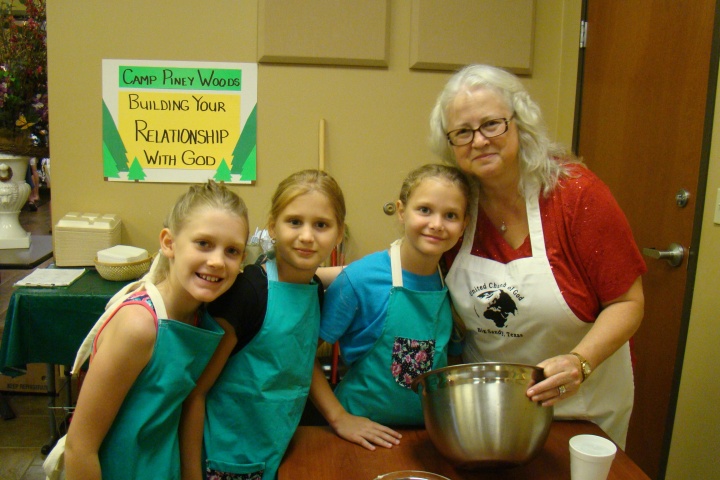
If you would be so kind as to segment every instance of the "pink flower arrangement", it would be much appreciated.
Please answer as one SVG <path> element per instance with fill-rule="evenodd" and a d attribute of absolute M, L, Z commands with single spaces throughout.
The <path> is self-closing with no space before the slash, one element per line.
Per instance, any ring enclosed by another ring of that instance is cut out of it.
<path fill-rule="evenodd" d="M 37 156 L 47 156 L 47 145 L 49 121 L 48 112 L 46 31 L 46 0 L 19 0 L 25 7 L 25 15 L 16 18 L 13 14 L 15 7 L 14 0 L 0 0 L 0 134 L 3 139 L 0 149 L 13 153 L 26 154 Z"/>

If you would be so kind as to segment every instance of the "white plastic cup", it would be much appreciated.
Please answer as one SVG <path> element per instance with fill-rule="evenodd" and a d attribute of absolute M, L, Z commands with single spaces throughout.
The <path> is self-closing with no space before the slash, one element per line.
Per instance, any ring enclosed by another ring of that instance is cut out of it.
<path fill-rule="evenodd" d="M 617 448 L 613 442 L 605 438 L 594 435 L 585 434 L 572 437 L 569 442 L 570 454 L 571 480 L 606 480 L 614 458 L 616 454 Z"/>

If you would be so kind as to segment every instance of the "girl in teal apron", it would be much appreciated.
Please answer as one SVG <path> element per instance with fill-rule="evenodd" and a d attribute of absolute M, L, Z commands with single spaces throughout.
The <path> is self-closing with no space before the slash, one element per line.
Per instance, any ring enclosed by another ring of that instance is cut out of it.
<path fill-rule="evenodd" d="M 52 460 L 45 466 L 50 476 L 57 475 L 64 464 L 68 478 L 139 479 L 180 479 L 179 431 L 183 401 L 192 390 L 223 335 L 223 328 L 204 311 L 204 303 L 214 300 L 231 286 L 240 271 L 249 230 L 246 207 L 240 197 L 211 181 L 204 185 L 194 186 L 178 200 L 160 234 L 161 251 L 148 274 L 140 281 L 128 286 L 111 301 L 112 305 L 91 331 L 80 350 L 73 371 L 77 371 L 91 353 L 90 366 L 82 386 L 67 436 L 49 456 Z"/>
<path fill-rule="evenodd" d="M 447 350 L 452 328 L 452 317 L 449 296 L 438 267 L 441 256 L 458 242 L 467 223 L 466 209 L 469 203 L 470 186 L 464 176 L 456 168 L 440 165 L 425 165 L 411 172 L 404 182 L 396 205 L 399 218 L 404 228 L 404 238 L 393 243 L 389 251 L 376 252 L 348 266 L 331 285 L 327 291 L 320 330 L 321 341 L 332 343 L 339 340 L 343 359 L 349 369 L 333 393 L 318 362 L 316 363 L 310 397 L 339 436 L 372 450 L 378 445 L 389 447 L 398 443 L 400 435 L 386 425 L 423 425 L 423 415 L 419 396 L 411 388 L 413 379 L 425 372 L 447 365 Z"/>
<path fill-rule="evenodd" d="M 314 278 L 316 270 L 343 238 L 345 210 L 342 192 L 332 177 L 318 170 L 306 170 L 292 175 L 281 183 L 274 194 L 267 228 L 275 247 L 265 265 L 250 265 L 227 294 L 212 309 L 213 314 L 225 319 L 234 326 L 238 336 L 244 336 L 247 325 L 238 322 L 244 311 L 263 312 L 257 331 L 241 349 L 219 349 L 191 398 L 205 405 L 204 430 L 184 443 L 194 446 L 198 434 L 202 434 L 203 450 L 187 451 L 188 458 L 193 459 L 192 466 L 183 471 L 185 478 L 232 479 L 275 479 L 281 460 L 299 422 L 308 394 L 313 368 L 320 317 L 319 293 L 323 288 Z M 252 275 L 265 281 L 252 283 L 247 277 Z"/>

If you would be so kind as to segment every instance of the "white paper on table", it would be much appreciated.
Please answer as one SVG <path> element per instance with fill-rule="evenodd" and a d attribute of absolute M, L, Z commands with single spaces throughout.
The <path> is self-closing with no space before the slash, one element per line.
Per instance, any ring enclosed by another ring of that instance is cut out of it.
<path fill-rule="evenodd" d="M 14 286 L 43 287 L 48 287 L 69 286 L 85 272 L 85 268 L 77 269 L 44 268 L 37 269 L 25 277 L 14 284 Z"/>

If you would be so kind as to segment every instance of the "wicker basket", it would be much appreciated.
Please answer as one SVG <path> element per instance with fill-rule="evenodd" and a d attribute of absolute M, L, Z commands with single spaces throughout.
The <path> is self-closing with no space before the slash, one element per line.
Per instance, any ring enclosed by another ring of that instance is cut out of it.
<path fill-rule="evenodd" d="M 107 263 L 99 262 L 96 256 L 94 261 L 96 269 L 102 278 L 113 281 L 127 281 L 136 279 L 140 277 L 148 271 L 153 260 L 153 256 L 149 256 L 148 258 L 134 262 L 122 263 Z"/>

